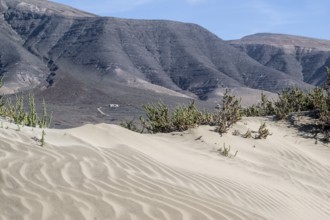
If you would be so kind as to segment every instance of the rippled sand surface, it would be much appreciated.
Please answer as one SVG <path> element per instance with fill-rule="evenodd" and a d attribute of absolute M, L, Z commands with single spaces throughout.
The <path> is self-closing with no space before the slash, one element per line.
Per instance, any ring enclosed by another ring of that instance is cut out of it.
<path fill-rule="evenodd" d="M 151 219 L 163 220 L 252 219 L 286 219 L 294 220 L 309 219 L 330 220 L 330 148 L 312 139 L 303 138 L 296 130 L 284 124 L 271 122 L 263 118 L 247 118 L 237 124 L 232 130 L 239 130 L 242 134 L 249 129 L 257 130 L 262 121 L 267 121 L 267 125 L 272 135 L 265 140 L 245 139 L 228 133 L 222 137 L 212 131 L 212 127 L 204 126 L 182 133 L 149 135 L 134 133 L 118 126 L 104 124 L 90 125 L 68 130 L 46 129 L 45 146 L 41 147 L 39 141 L 42 130 L 25 127 L 16 132 L 17 126 L 4 122 L 0 132 L 0 219 L 6 220 L 21 219 L 88 219 L 146 220 Z M 230 158 L 219 155 L 216 150 L 224 144 L 231 147 L 231 154 L 238 152 L 236 157 Z"/>

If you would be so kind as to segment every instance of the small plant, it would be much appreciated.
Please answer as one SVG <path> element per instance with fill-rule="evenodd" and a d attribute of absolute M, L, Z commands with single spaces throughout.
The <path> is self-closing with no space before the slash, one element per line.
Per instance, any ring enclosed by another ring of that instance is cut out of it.
<path fill-rule="evenodd" d="M 234 130 L 232 133 L 233 136 L 237 136 L 241 135 L 239 131 L 240 130 Z"/>
<path fill-rule="evenodd" d="M 171 113 L 169 109 L 163 102 L 159 102 L 157 105 L 152 104 L 144 105 L 143 107 L 146 112 L 146 119 L 140 116 L 140 121 L 144 129 L 151 133 L 167 133 L 175 131 L 184 131 L 196 127 L 200 125 L 211 124 L 213 120 L 213 114 L 206 112 L 202 112 L 198 110 L 196 106 L 194 100 L 188 105 L 181 105 L 176 107 Z"/>
<path fill-rule="evenodd" d="M 37 127 L 38 123 L 38 116 L 36 112 L 36 110 L 34 96 L 33 97 L 30 93 L 29 98 L 29 106 L 30 110 L 28 116 L 28 125 L 32 127 Z"/>
<path fill-rule="evenodd" d="M 22 126 L 26 125 L 31 127 L 35 127 L 39 126 L 41 128 L 49 127 L 51 122 L 51 117 L 48 117 L 47 114 L 45 101 L 43 101 L 43 112 L 41 120 L 39 120 L 39 118 L 37 114 L 36 109 L 34 98 L 32 95 L 29 95 L 28 103 L 29 107 L 29 111 L 25 111 L 24 100 L 24 96 L 22 95 L 16 95 L 15 103 L 9 98 L 6 99 L 5 104 L 1 98 L 0 101 L 0 116 L 7 117 L 16 124 Z"/>
<path fill-rule="evenodd" d="M 241 119 L 241 100 L 236 98 L 235 96 L 229 95 L 229 91 L 227 89 L 226 91 L 223 98 L 223 102 L 222 109 L 219 110 L 215 115 L 215 122 L 217 127 L 216 131 L 221 134 L 226 133 L 231 126 Z"/>
<path fill-rule="evenodd" d="M 205 110 L 201 112 L 200 113 L 200 114 L 198 122 L 201 125 L 209 125 L 213 126 L 215 125 L 214 118 L 214 113 L 208 112 Z"/>
<path fill-rule="evenodd" d="M 130 120 L 132 121 L 126 121 L 121 123 L 120 126 L 121 126 L 132 131 L 137 132 L 141 132 L 142 134 L 143 130 L 140 130 L 136 125 L 134 122 L 134 119 Z"/>
<path fill-rule="evenodd" d="M 238 151 L 236 151 L 234 155 L 231 155 L 230 153 L 231 149 L 230 144 L 227 148 L 224 142 L 223 146 L 224 147 L 222 147 L 217 150 L 219 153 L 220 154 L 223 156 L 231 158 L 233 158 L 237 156 Z"/>
<path fill-rule="evenodd" d="M 258 139 L 266 139 L 268 135 L 270 135 L 269 131 L 266 126 L 266 125 L 265 121 L 259 128 L 258 133 L 255 138 Z"/>
<path fill-rule="evenodd" d="M 250 129 L 248 129 L 246 133 L 241 136 L 244 138 L 252 138 L 252 133 Z"/>
<path fill-rule="evenodd" d="M 45 144 L 45 138 L 46 134 L 44 130 L 42 130 L 42 133 L 40 141 L 40 145 L 42 148 Z"/>
<path fill-rule="evenodd" d="M 50 124 L 52 119 L 52 115 L 49 117 L 48 118 L 46 103 L 44 99 L 43 100 L 42 104 L 43 110 L 41 120 L 38 121 L 38 124 L 40 128 L 46 128 L 50 127 Z"/>
<path fill-rule="evenodd" d="M 327 80 L 324 87 L 326 94 L 326 100 L 323 108 L 321 108 L 320 113 L 320 118 L 322 129 L 323 137 L 324 135 L 323 140 L 325 142 L 329 142 L 330 140 L 330 68 L 326 67 L 325 66 L 325 70 L 327 74 Z"/>
<path fill-rule="evenodd" d="M 171 117 L 171 121 L 173 126 L 173 130 L 176 131 L 184 131 L 197 126 L 201 123 L 202 115 L 202 113 L 196 108 L 195 103 L 193 100 L 188 106 L 178 106 L 174 111 Z"/>
<path fill-rule="evenodd" d="M 157 106 L 153 104 L 144 105 L 143 107 L 146 112 L 146 115 L 147 119 L 144 119 L 141 115 L 140 120 L 141 122 L 143 127 L 148 131 L 152 133 L 168 133 L 172 131 L 173 131 L 172 126 L 172 124 L 168 107 L 162 102 L 158 102 Z"/>
<path fill-rule="evenodd" d="M 267 96 L 263 93 L 261 93 L 261 102 L 251 106 L 242 110 L 242 114 L 249 117 L 252 116 L 264 116 L 273 115 L 275 114 L 275 110 L 272 102 L 268 100 Z"/>

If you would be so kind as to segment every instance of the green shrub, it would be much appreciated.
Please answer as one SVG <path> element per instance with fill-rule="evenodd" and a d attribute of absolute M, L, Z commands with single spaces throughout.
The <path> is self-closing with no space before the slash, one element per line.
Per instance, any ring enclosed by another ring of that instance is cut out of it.
<path fill-rule="evenodd" d="M 176 131 L 184 131 L 188 129 L 193 128 L 200 125 L 206 125 L 217 126 L 216 131 L 221 134 L 227 132 L 230 127 L 239 120 L 241 119 L 241 100 L 235 98 L 235 96 L 228 95 L 228 91 L 227 89 L 223 99 L 223 104 L 221 109 L 214 113 L 199 111 L 195 104 L 194 100 L 188 106 L 177 106 L 171 114 L 168 107 L 162 102 L 158 102 L 158 104 L 152 104 L 144 105 L 143 107 L 146 113 L 146 119 L 141 116 L 140 121 L 144 129 L 151 133 L 166 133 Z M 124 126 L 128 126 L 127 122 Z"/>
<path fill-rule="evenodd" d="M 167 106 L 162 102 L 158 102 L 158 104 L 152 104 L 144 105 L 143 107 L 146 113 L 146 118 L 148 119 L 144 119 L 141 115 L 140 120 L 141 122 L 143 127 L 148 131 L 152 133 L 166 133 L 171 132 L 173 131 L 173 127 L 170 116 L 169 110 Z"/>
<path fill-rule="evenodd" d="M 254 138 L 259 139 L 265 139 L 269 136 L 267 135 L 270 135 L 269 131 L 266 125 L 266 123 L 262 123 L 258 130 L 258 133 L 256 137 Z"/>
<path fill-rule="evenodd" d="M 252 133 L 250 129 L 248 129 L 248 131 L 244 134 L 241 136 L 244 138 L 252 138 Z"/>
<path fill-rule="evenodd" d="M 215 114 L 215 125 L 217 126 L 216 131 L 221 134 L 226 133 L 233 124 L 234 124 L 241 119 L 241 109 L 242 111 L 241 103 L 241 99 L 237 99 L 235 96 L 229 95 L 229 91 L 227 89 L 226 91 L 223 98 L 223 100 L 222 109 L 218 110 Z"/>
<path fill-rule="evenodd" d="M 130 120 L 132 121 L 126 121 L 121 123 L 120 125 L 125 128 L 135 132 L 141 132 L 142 134 L 143 130 L 140 130 L 136 125 L 134 122 L 134 119 Z"/>
<path fill-rule="evenodd" d="M 326 110 L 327 106 L 327 95 L 324 90 L 325 89 L 317 87 L 310 91 L 309 92 L 307 95 L 307 109 L 305 110 L 317 110 L 322 111 Z"/>
<path fill-rule="evenodd" d="M 268 97 L 263 93 L 261 93 L 261 102 L 253 105 L 242 110 L 242 114 L 249 117 L 252 116 L 263 116 L 274 115 L 275 113 L 274 107 L 272 102 L 268 100 Z"/>
<path fill-rule="evenodd" d="M 24 96 L 22 95 L 16 95 L 14 104 L 11 98 L 7 98 L 5 103 L 2 98 L 0 101 L 1 102 L 0 107 L 0 116 L 5 117 L 7 117 L 15 123 L 15 124 L 24 126 L 24 125 L 32 127 L 38 127 L 42 128 L 49 127 L 51 122 L 51 117 L 48 117 L 47 112 L 46 104 L 44 100 L 43 103 L 43 113 L 41 119 L 38 116 L 36 109 L 34 98 L 32 95 L 29 95 L 28 101 L 29 111 L 25 111 L 25 105 Z"/>
<path fill-rule="evenodd" d="M 188 106 L 180 106 L 176 107 L 171 117 L 174 132 L 175 131 L 184 131 L 197 126 L 201 124 L 205 119 L 207 122 L 207 119 L 203 118 L 203 114 L 196 108 L 195 103 L 193 100 Z"/>
<path fill-rule="evenodd" d="M 230 144 L 227 148 L 224 142 L 223 146 L 224 147 L 222 147 L 217 150 L 219 153 L 220 154 L 223 156 L 231 158 L 234 157 L 236 157 L 238 152 L 237 150 L 234 155 L 230 154 L 231 149 Z"/>
<path fill-rule="evenodd" d="M 266 116 L 275 115 L 277 119 L 283 119 L 287 117 L 289 113 L 296 112 L 317 110 L 321 111 L 326 108 L 326 102 L 327 96 L 322 88 L 315 88 L 309 91 L 305 91 L 301 89 L 297 88 L 291 88 L 282 91 L 278 93 L 278 100 L 274 102 L 274 103 L 268 100 L 267 96 L 262 93 L 261 96 L 261 102 L 253 105 L 242 110 L 244 116 Z"/>
<path fill-rule="evenodd" d="M 209 114 L 200 112 L 197 108 L 193 100 L 189 105 L 185 106 L 178 106 L 173 110 L 172 115 L 168 108 L 164 103 L 160 102 L 156 105 L 150 104 L 142 106 L 146 112 L 146 119 L 139 117 L 143 127 L 149 132 L 154 133 L 166 133 L 176 131 L 184 131 L 190 128 L 193 128 L 199 125 L 204 124 L 212 120 L 212 116 Z"/>
<path fill-rule="evenodd" d="M 144 129 L 151 133 L 166 133 L 176 131 L 184 131 L 197 126 L 202 125 L 211 124 L 213 120 L 213 114 L 206 112 L 202 112 L 198 110 L 196 106 L 194 100 L 188 106 L 183 105 L 177 106 L 170 114 L 169 108 L 162 102 L 158 102 L 158 104 L 152 104 L 144 105 L 143 107 L 146 113 L 146 119 L 141 116 L 140 121 Z M 123 127 L 132 125 L 125 123 Z"/>
<path fill-rule="evenodd" d="M 326 92 L 326 100 L 323 104 L 325 105 L 321 107 L 320 112 L 320 120 L 322 123 L 322 131 L 324 135 L 323 141 L 328 142 L 330 141 L 330 68 L 326 67 L 325 66 L 325 70 L 327 74 L 327 80 L 325 84 L 324 88 Z"/>
<path fill-rule="evenodd" d="M 305 110 L 308 102 L 307 98 L 304 91 L 298 88 L 294 87 L 294 88 L 284 90 L 280 93 L 278 95 L 278 100 L 274 103 L 275 107 L 275 113 L 278 119 L 284 119 L 289 113 L 294 112 L 299 112 Z"/>
<path fill-rule="evenodd" d="M 198 121 L 199 125 L 209 125 L 213 126 L 215 125 L 214 118 L 214 113 L 208 112 L 205 110 L 202 112 L 200 112 L 201 114 Z"/>

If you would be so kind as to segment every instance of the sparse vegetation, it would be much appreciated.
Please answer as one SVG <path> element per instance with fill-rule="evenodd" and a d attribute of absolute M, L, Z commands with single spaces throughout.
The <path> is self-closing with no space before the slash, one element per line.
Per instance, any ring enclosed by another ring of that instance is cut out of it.
<path fill-rule="evenodd" d="M 239 130 L 234 130 L 232 133 L 233 136 L 240 136 L 241 134 Z"/>
<path fill-rule="evenodd" d="M 134 119 L 133 119 L 129 121 L 122 122 L 120 125 L 125 128 L 135 132 L 141 132 L 142 134 L 143 130 L 140 130 L 134 122 Z"/>
<path fill-rule="evenodd" d="M 8 119 L 13 121 L 15 124 L 23 126 L 38 127 L 42 128 L 49 127 L 51 122 L 51 117 L 48 117 L 47 112 L 47 110 L 45 102 L 43 100 L 43 113 L 41 118 L 40 119 L 36 111 L 36 107 L 34 97 L 31 95 L 29 95 L 28 100 L 28 107 L 29 105 L 28 111 L 26 111 L 25 104 L 24 96 L 22 95 L 16 95 L 14 104 L 11 98 L 7 98 L 6 101 L 1 103 L 0 108 L 0 116 L 8 118 Z"/>
<path fill-rule="evenodd" d="M 190 129 L 188 128 L 193 128 L 201 124 L 204 119 L 201 112 L 197 109 L 194 101 L 193 101 L 187 106 L 178 106 L 174 111 L 171 117 L 171 120 L 173 128 L 171 128 L 175 131 L 184 131 Z"/>
<path fill-rule="evenodd" d="M 330 141 L 330 68 L 326 67 L 325 66 L 325 70 L 327 74 L 327 80 L 325 84 L 324 88 L 326 92 L 326 99 L 325 103 L 322 102 L 323 105 L 320 109 L 320 119 L 322 123 L 322 130 L 324 137 L 323 136 L 323 141 L 328 142 Z"/>
<path fill-rule="evenodd" d="M 28 108 L 25 107 L 25 102 L 23 94 L 16 94 L 14 103 L 10 97 L 4 100 L 4 96 L 0 96 L 0 116 L 4 117 L 14 122 L 18 126 L 17 130 L 20 130 L 21 126 L 39 127 L 42 128 L 49 127 L 52 119 L 47 114 L 47 110 L 45 101 L 43 99 L 43 111 L 42 116 L 40 119 L 37 114 L 34 96 L 30 94 L 28 97 Z M 3 84 L 3 81 L 1 77 L 0 82 L 0 88 Z"/>
<path fill-rule="evenodd" d="M 229 95 L 229 91 L 227 89 L 226 91 L 223 98 L 223 102 L 222 109 L 218 110 L 215 114 L 215 125 L 217 126 L 216 131 L 222 135 L 222 134 L 227 132 L 231 126 L 241 119 L 241 111 L 242 109 L 241 104 L 241 100 L 232 95 Z"/>
<path fill-rule="evenodd" d="M 258 139 L 266 139 L 270 134 L 270 133 L 267 127 L 265 122 L 263 123 L 262 123 L 258 130 L 258 132 L 255 138 Z"/>
<path fill-rule="evenodd" d="M 202 125 L 209 125 L 216 126 L 216 131 L 221 134 L 226 133 L 232 125 L 241 119 L 241 107 L 240 100 L 235 97 L 235 96 L 230 95 L 227 89 L 223 98 L 222 108 L 213 113 L 205 111 L 200 111 L 196 106 L 194 100 L 187 106 L 182 105 L 175 108 L 171 114 L 168 107 L 162 101 L 157 104 L 152 104 L 144 105 L 143 107 L 146 113 L 146 120 L 143 116 L 140 119 L 142 125 L 145 130 L 151 133 L 166 133 L 176 131 L 184 131 L 197 126 Z"/>
<path fill-rule="evenodd" d="M 238 151 L 236 151 L 234 155 L 230 154 L 231 148 L 230 144 L 227 148 L 224 142 L 223 147 L 221 147 L 217 150 L 219 153 L 220 154 L 223 156 L 231 158 L 233 158 L 237 156 Z"/>
<path fill-rule="evenodd" d="M 201 125 L 210 125 L 216 127 L 215 131 L 221 135 L 228 132 L 229 129 L 244 116 L 275 116 L 274 119 L 280 120 L 285 119 L 293 113 L 306 111 L 313 113 L 312 115 L 318 119 L 318 125 L 324 136 L 324 140 L 330 141 L 330 69 L 326 67 L 326 71 L 328 74 L 328 79 L 325 88 L 315 88 L 307 91 L 297 88 L 286 89 L 279 93 L 277 101 L 270 101 L 264 93 L 261 94 L 261 102 L 243 109 L 241 106 L 241 100 L 232 95 L 226 90 L 222 101 L 222 105 L 214 112 L 200 111 L 196 106 L 194 101 L 188 105 L 178 106 L 172 111 L 162 102 L 155 104 L 144 105 L 143 107 L 146 113 L 146 118 L 141 117 L 140 121 L 144 130 L 151 133 L 166 133 L 176 131 L 183 131 Z M 263 139 L 267 138 L 270 133 L 265 123 L 263 123 L 254 137 L 250 128 L 245 134 L 241 134 L 237 129 L 231 133 L 236 136 L 240 135 L 244 138 L 250 138 Z M 139 131 L 133 121 L 122 123 L 122 126 L 135 131 Z"/>
<path fill-rule="evenodd" d="M 284 90 L 278 94 L 278 100 L 273 102 L 269 101 L 267 97 L 263 94 L 261 94 L 261 102 L 257 104 L 253 105 L 242 110 L 244 116 L 268 116 L 275 115 L 277 119 L 281 120 L 286 118 L 289 114 L 294 112 L 309 111 L 320 111 L 326 109 L 326 102 L 327 96 L 322 88 L 315 88 L 309 91 L 305 91 L 301 89 L 297 88 L 293 88 Z"/>
<path fill-rule="evenodd" d="M 202 124 L 209 124 L 213 121 L 213 116 L 211 113 L 199 111 L 196 106 L 193 100 L 189 105 L 185 106 L 183 105 L 177 106 L 171 114 L 169 109 L 162 101 L 157 104 L 152 104 L 144 105 L 143 107 L 146 112 L 146 120 L 142 116 L 140 119 L 142 125 L 144 129 L 151 133 L 167 133 L 175 131 L 184 131 Z"/>
<path fill-rule="evenodd" d="M 171 118 L 170 117 L 169 108 L 162 102 L 158 102 L 158 104 L 152 104 L 144 105 L 143 107 L 146 113 L 146 118 L 148 119 L 144 119 L 141 115 L 140 119 L 143 127 L 144 128 L 149 132 L 152 133 L 167 133 L 173 131 L 172 126 Z"/>
<path fill-rule="evenodd" d="M 46 134 L 44 130 L 42 130 L 42 133 L 40 141 L 40 145 L 42 148 L 45 144 L 45 138 Z"/>
<path fill-rule="evenodd" d="M 253 105 L 247 108 L 243 109 L 242 110 L 242 114 L 245 116 L 262 116 L 273 115 L 275 114 L 275 110 L 273 104 L 264 93 L 261 93 L 261 102 Z"/>
<path fill-rule="evenodd" d="M 244 138 L 252 138 L 252 133 L 250 129 L 248 129 L 246 133 L 241 136 Z"/>

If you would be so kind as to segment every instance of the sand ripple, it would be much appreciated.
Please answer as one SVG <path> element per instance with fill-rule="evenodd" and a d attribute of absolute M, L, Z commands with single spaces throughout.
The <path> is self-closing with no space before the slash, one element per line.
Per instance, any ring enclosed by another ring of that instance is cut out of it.
<path fill-rule="evenodd" d="M 99 125 L 66 131 L 48 131 L 49 141 L 45 148 L 37 147 L 35 141 L 30 140 L 31 132 L 16 134 L 14 130 L 1 133 L 0 150 L 0 219 L 105 219 L 139 219 L 143 220 L 154 219 L 166 220 L 249 219 L 330 219 L 330 171 L 329 167 L 308 154 L 307 150 L 299 151 L 299 145 L 278 142 L 275 147 L 260 149 L 261 154 L 274 156 L 267 161 L 260 156 L 253 160 L 242 155 L 232 160 L 220 157 L 211 152 L 187 151 L 185 156 L 210 162 L 212 169 L 217 169 L 213 164 L 219 165 L 219 173 L 214 174 L 186 166 L 176 166 L 177 161 L 173 157 L 173 166 L 139 146 L 154 137 L 135 134 L 114 126 Z M 165 137 L 161 136 L 149 141 L 154 149 L 164 149 L 158 154 L 166 154 L 166 146 Z M 120 134 L 129 136 L 131 140 L 126 142 L 119 138 Z M 86 142 L 93 134 L 97 137 L 93 146 L 93 138 Z M 233 168 L 222 175 L 222 169 Z M 90 133 L 83 133 L 90 128 L 95 129 Z M 78 136 L 81 131 L 86 137 Z M 178 151 L 179 155 L 186 151 Z M 247 176 L 240 176 L 243 172 Z M 193 145 L 195 140 L 191 138 Z M 204 157 L 209 154 L 209 158 Z"/>

